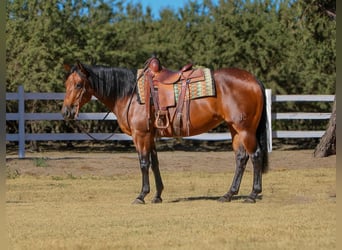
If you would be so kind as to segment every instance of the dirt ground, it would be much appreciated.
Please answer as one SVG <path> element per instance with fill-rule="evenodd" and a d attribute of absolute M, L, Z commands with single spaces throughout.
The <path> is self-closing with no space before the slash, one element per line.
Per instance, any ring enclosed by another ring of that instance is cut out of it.
<path fill-rule="evenodd" d="M 75 149 L 51 150 L 44 152 L 25 152 L 26 159 L 18 159 L 17 151 L 7 152 L 6 156 L 7 174 L 9 178 L 21 175 L 46 176 L 71 176 L 75 177 L 88 176 L 110 176 L 124 174 L 136 173 L 140 172 L 137 154 L 134 152 L 112 152 L 114 153 L 99 151 L 91 152 Z M 219 172 L 234 171 L 235 167 L 234 153 L 230 150 L 226 151 L 197 152 L 176 150 L 178 151 L 162 151 L 158 153 L 161 173 L 165 171 L 190 171 Z M 336 156 L 332 156 L 324 158 L 313 158 L 313 149 L 300 150 L 282 149 L 272 151 L 269 155 L 270 171 L 275 170 L 279 170 L 303 168 L 336 167 Z M 252 169 L 250 160 L 247 166 L 247 171 Z"/>

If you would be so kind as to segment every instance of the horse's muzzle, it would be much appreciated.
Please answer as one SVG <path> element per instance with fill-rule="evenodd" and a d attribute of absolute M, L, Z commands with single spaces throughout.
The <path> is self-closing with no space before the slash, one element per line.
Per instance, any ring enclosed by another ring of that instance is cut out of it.
<path fill-rule="evenodd" d="M 63 116 L 64 119 L 67 120 L 72 120 L 76 118 L 77 114 L 77 107 L 75 106 L 63 106 L 61 112 Z"/>

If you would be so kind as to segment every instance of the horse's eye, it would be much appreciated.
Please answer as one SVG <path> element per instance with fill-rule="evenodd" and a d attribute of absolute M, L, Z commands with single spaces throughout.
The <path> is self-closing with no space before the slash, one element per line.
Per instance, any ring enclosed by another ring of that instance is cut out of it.
<path fill-rule="evenodd" d="M 82 83 L 77 83 L 75 88 L 77 89 L 81 89 L 83 87 Z"/>

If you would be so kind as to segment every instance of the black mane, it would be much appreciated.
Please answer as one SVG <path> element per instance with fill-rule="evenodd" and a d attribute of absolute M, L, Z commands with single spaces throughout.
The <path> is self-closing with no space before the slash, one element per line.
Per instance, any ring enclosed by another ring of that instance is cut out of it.
<path fill-rule="evenodd" d="M 132 95 L 135 89 L 137 78 L 137 70 L 135 69 L 116 68 L 103 66 L 95 66 L 83 65 L 83 66 L 89 74 L 88 78 L 90 82 L 91 86 L 100 96 L 104 97 L 108 97 L 112 98 L 116 100 L 123 97 Z"/>

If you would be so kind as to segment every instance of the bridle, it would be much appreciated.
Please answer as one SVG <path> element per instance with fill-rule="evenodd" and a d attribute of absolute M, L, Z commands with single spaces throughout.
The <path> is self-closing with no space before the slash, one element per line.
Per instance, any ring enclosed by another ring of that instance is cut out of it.
<path fill-rule="evenodd" d="M 96 138 L 93 136 L 88 132 L 86 130 L 81 124 L 74 122 L 70 125 L 74 125 L 81 131 L 92 139 L 98 141 L 109 140 L 115 133 L 115 132 L 119 126 L 117 126 L 117 127 L 112 134 L 105 138 L 101 139 Z M 83 96 L 86 91 L 86 86 L 87 85 L 83 84 L 80 92 L 77 97 L 75 103 L 74 101 L 74 106 L 76 109 L 75 117 L 77 117 L 79 112 L 80 104 L 81 101 Z M 75 69 L 71 71 L 71 74 L 75 72 L 76 72 L 83 81 L 86 80 L 88 81 L 88 78 L 84 73 L 77 69 Z M 112 111 L 108 111 L 107 113 L 102 120 L 102 121 L 106 119 L 107 117 L 111 112 Z"/>
<path fill-rule="evenodd" d="M 81 90 L 78 94 L 74 103 L 74 107 L 76 108 L 75 115 L 76 118 L 79 112 L 80 104 L 80 103 L 85 92 L 86 92 L 86 88 L 85 84 L 83 84 L 80 90 Z M 84 80 L 88 80 L 88 77 L 82 72 L 76 69 L 71 72 L 72 73 L 76 72 L 80 78 L 84 81 Z M 77 88 L 77 85 L 80 83 L 77 83 L 75 87 Z"/>

